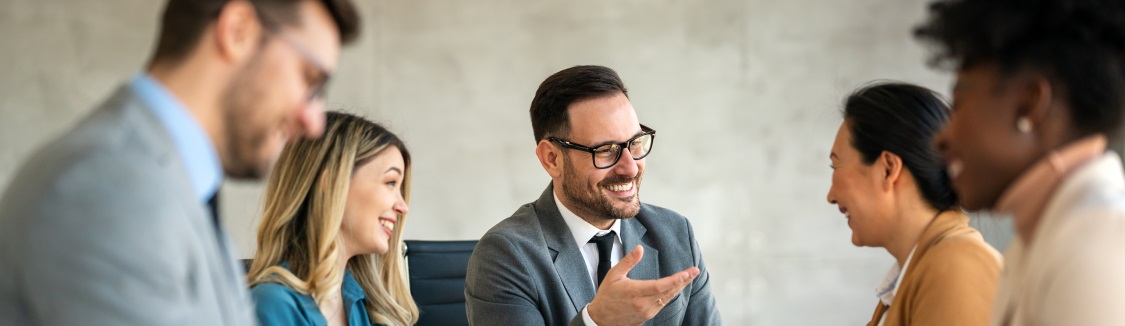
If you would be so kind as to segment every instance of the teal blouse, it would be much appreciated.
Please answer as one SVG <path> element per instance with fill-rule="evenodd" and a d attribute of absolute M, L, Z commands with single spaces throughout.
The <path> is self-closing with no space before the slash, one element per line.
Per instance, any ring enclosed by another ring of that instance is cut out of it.
<path fill-rule="evenodd" d="M 251 293 L 256 305 L 256 313 L 262 326 L 283 325 L 311 325 L 322 326 L 328 323 L 311 296 L 301 294 L 280 283 L 261 283 L 251 287 Z M 372 325 L 364 305 L 365 301 L 365 295 L 362 289 L 350 273 L 345 271 L 341 290 L 344 309 L 349 326 L 368 326 Z M 282 263 L 282 267 L 288 268 L 287 264 Z"/>

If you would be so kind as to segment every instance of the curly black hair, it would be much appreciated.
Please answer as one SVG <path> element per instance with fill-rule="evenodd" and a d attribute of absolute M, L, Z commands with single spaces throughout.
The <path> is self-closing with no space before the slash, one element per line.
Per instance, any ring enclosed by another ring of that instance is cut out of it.
<path fill-rule="evenodd" d="M 934 52 L 929 61 L 931 66 L 948 69 L 965 69 L 984 64 L 993 65 L 1005 76 L 1027 70 L 1043 74 L 1055 87 L 1057 95 L 1066 100 L 1075 126 L 1082 134 L 1104 133 L 1114 138 L 1120 130 L 1125 109 L 1125 1 L 1119 0 L 939 0 L 930 4 L 930 19 L 914 29 L 915 38 L 932 46 Z"/>

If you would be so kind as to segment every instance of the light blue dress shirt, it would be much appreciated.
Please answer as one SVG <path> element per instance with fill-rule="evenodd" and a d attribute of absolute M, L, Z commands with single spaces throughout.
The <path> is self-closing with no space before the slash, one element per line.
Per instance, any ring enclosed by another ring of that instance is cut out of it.
<path fill-rule="evenodd" d="M 205 204 L 219 190 L 223 177 L 223 172 L 219 158 L 213 142 L 200 125 L 181 102 L 162 85 L 148 74 L 141 72 L 131 81 L 130 86 L 137 95 L 156 116 L 164 128 L 170 135 L 178 153 L 182 160 L 196 195 Z"/>
<path fill-rule="evenodd" d="M 251 293 L 256 305 L 256 310 L 259 320 L 263 326 L 286 325 L 313 325 L 320 326 L 328 323 L 321 313 L 314 299 L 308 295 L 301 294 L 282 284 L 276 283 L 259 283 L 251 288 Z M 372 326 L 365 305 L 365 295 L 362 289 L 350 273 L 345 271 L 341 289 L 344 311 L 349 326 Z M 284 263 L 279 265 L 288 269 L 288 264 Z"/>

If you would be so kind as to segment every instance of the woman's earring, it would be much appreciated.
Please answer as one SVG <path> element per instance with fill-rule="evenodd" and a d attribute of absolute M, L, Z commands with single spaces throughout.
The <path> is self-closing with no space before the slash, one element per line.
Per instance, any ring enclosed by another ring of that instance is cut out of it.
<path fill-rule="evenodd" d="M 1018 131 L 1025 134 L 1029 133 L 1033 130 L 1032 124 L 1029 118 L 1025 117 L 1020 117 L 1017 121 L 1016 126 Z"/>

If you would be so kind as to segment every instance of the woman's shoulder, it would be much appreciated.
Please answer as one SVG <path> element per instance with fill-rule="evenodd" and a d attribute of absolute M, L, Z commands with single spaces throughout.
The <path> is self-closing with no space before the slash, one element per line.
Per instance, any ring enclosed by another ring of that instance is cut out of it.
<path fill-rule="evenodd" d="M 1002 255 L 982 238 L 981 234 L 971 227 L 965 226 L 963 232 L 959 232 L 942 237 L 930 245 L 925 255 L 924 261 L 929 265 L 939 266 L 943 269 L 959 269 L 963 268 L 976 269 L 981 268 L 998 271 L 1002 263 Z"/>
<path fill-rule="evenodd" d="M 250 287 L 251 293 L 255 294 L 270 295 L 292 295 L 294 294 L 299 295 L 299 293 L 287 286 L 283 284 L 275 282 L 263 282 L 254 285 Z"/>
<path fill-rule="evenodd" d="M 250 288 L 251 295 L 260 306 L 265 300 L 272 304 L 290 303 L 296 305 L 300 305 L 300 300 L 303 295 L 284 284 L 267 277 L 261 282 L 252 285 Z M 268 274 L 272 268 L 280 267 L 288 270 L 289 267 L 287 263 L 283 262 L 266 270 Z M 278 275 L 272 275 L 275 277 Z"/>
<path fill-rule="evenodd" d="M 304 296 L 285 285 L 279 283 L 269 282 L 265 282 L 256 284 L 250 288 L 251 295 L 259 307 L 265 306 L 270 307 L 291 307 L 295 309 L 300 306 L 300 297 Z"/>
<path fill-rule="evenodd" d="M 280 283 L 264 282 L 252 286 L 250 292 L 255 304 L 257 314 L 262 325 L 306 325 L 310 318 L 307 313 L 310 298 Z M 317 309 L 314 302 L 311 309 Z"/>

